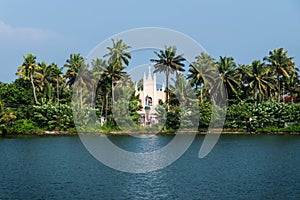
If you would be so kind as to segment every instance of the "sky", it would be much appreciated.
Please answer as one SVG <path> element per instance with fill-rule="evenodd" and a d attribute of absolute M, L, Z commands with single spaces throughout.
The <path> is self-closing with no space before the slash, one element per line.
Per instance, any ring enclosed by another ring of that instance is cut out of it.
<path fill-rule="evenodd" d="M 99 43 L 113 35 L 133 28 L 150 27 L 159 27 L 172 29 L 183 33 L 193 38 L 205 48 L 208 53 L 217 58 L 221 56 L 233 56 L 238 64 L 249 64 L 255 59 L 262 59 L 271 50 L 282 47 L 289 51 L 289 56 L 295 56 L 296 66 L 300 66 L 300 3 L 296 0 L 217 0 L 163 1 L 159 0 L 143 1 L 139 0 L 113 1 L 89 0 L 85 1 L 57 0 L 46 0 L 42 1 L 34 0 L 0 0 L 0 82 L 11 82 L 16 79 L 15 73 L 23 60 L 23 56 L 29 53 L 36 54 L 38 62 L 45 61 L 49 63 L 54 62 L 62 66 L 71 53 L 79 53 L 85 57 Z"/>

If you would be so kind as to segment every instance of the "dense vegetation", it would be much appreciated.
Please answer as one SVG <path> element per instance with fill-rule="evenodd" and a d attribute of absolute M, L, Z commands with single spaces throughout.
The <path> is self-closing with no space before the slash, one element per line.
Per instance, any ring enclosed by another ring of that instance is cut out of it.
<path fill-rule="evenodd" d="M 185 71 L 184 67 L 186 63 L 183 55 L 177 55 L 175 45 L 155 53 L 150 61 L 154 63 L 155 72 L 163 72 L 166 76 L 166 102 L 162 102 L 157 111 L 163 130 L 168 131 L 174 131 L 180 126 L 198 126 L 199 130 L 205 130 L 213 119 L 211 114 L 212 106 L 218 106 L 220 111 L 227 109 L 225 128 L 232 130 L 263 131 L 299 131 L 300 125 L 300 106 L 297 102 L 300 97 L 300 80 L 298 70 L 292 57 L 288 57 L 288 52 L 281 48 L 273 50 L 261 60 L 255 60 L 250 65 L 237 64 L 232 57 L 221 57 L 217 60 L 202 52 L 189 66 L 189 70 Z M 88 64 L 84 63 L 86 59 L 79 54 L 71 54 L 61 68 L 54 63 L 48 64 L 42 61 L 38 63 L 36 55 L 27 54 L 16 73 L 18 77 L 13 83 L 0 83 L 0 132 L 5 133 L 24 133 L 50 131 L 65 131 L 72 132 L 76 131 L 72 111 L 72 94 L 76 95 L 80 100 L 75 106 L 85 109 L 85 104 L 94 105 L 87 109 L 97 112 L 98 118 L 91 122 L 82 115 L 83 123 L 92 123 L 96 124 L 94 131 L 101 131 L 118 130 L 124 127 L 139 127 L 139 116 L 137 112 L 141 107 L 138 102 L 139 98 L 134 92 L 134 84 L 126 70 L 131 58 L 129 51 L 130 47 L 121 40 L 113 41 L 112 47 L 108 47 L 108 53 Z M 93 91 L 92 100 L 85 99 L 82 91 L 74 90 L 74 86 L 81 86 Z M 193 116 L 195 107 L 189 106 L 185 110 L 183 105 L 191 105 L 191 102 L 197 103 L 197 107 L 200 111 L 200 116 Z M 185 93 L 194 93 L 195 99 L 184 98 L 179 100 L 177 96 L 191 96 Z M 129 99 L 129 103 L 115 97 L 115 95 L 124 96 Z M 187 115 L 197 120 L 196 123 L 184 119 Z M 172 73 L 176 73 L 176 80 L 169 80 Z M 100 123 L 100 119 L 104 119 L 104 123 Z M 130 110 L 124 109 L 124 104 Z M 118 119 L 118 116 L 125 116 Z"/>

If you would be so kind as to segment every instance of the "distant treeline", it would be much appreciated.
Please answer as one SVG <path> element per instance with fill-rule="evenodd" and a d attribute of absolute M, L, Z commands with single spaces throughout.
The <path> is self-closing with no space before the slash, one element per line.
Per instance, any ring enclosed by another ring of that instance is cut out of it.
<path fill-rule="evenodd" d="M 300 85 L 299 70 L 293 60 L 283 48 L 273 50 L 261 60 L 256 60 L 249 64 L 237 64 L 232 57 L 220 57 L 216 59 L 203 52 L 198 55 L 190 65 L 186 67 L 184 55 L 177 55 L 175 46 L 166 47 L 162 51 L 154 52 L 152 61 L 156 72 L 164 73 L 166 77 L 166 100 L 156 109 L 158 115 L 164 111 L 164 116 L 157 116 L 164 122 L 162 129 L 166 131 L 175 131 L 183 122 L 183 116 L 191 113 L 181 107 L 197 100 L 200 112 L 199 122 L 196 126 L 200 129 L 206 129 L 211 121 L 211 105 L 219 105 L 222 110 L 224 105 L 228 105 L 225 128 L 239 130 L 269 130 L 282 129 L 285 125 L 294 123 L 295 128 L 299 125 L 300 107 L 298 103 L 300 96 Z M 134 92 L 134 84 L 126 70 L 130 62 L 131 56 L 129 51 L 130 47 L 121 40 L 112 40 L 112 46 L 107 48 L 108 52 L 100 58 L 94 60 L 90 63 L 85 63 L 85 58 L 78 54 L 71 54 L 62 67 L 54 63 L 38 62 L 36 56 L 31 54 L 24 56 L 24 60 L 17 69 L 16 74 L 18 78 L 12 83 L 0 83 L 0 129 L 2 133 L 19 133 L 51 130 L 76 132 L 74 121 L 71 102 L 75 85 L 83 87 L 96 92 L 92 97 L 92 105 L 91 110 L 96 112 L 98 117 L 105 119 L 104 124 L 98 124 L 93 131 L 100 131 L 119 130 L 113 111 L 112 101 L 116 103 L 114 109 L 125 119 L 119 119 L 129 126 L 139 126 L 139 120 L 140 116 L 137 111 L 141 109 L 139 98 Z M 122 104 L 117 102 L 114 98 L 117 93 L 129 94 L 129 114 L 123 113 Z M 87 105 L 91 105 L 91 99 L 86 99 L 84 94 L 77 91 L 79 99 L 78 106 L 83 108 Z M 187 99 L 179 102 L 175 94 L 183 94 L 188 91 L 194 93 L 197 99 Z M 177 80 L 169 80 L 171 72 L 177 74 Z M 226 99 L 221 104 L 217 99 Z M 188 72 L 184 74 L 185 68 L 188 68 Z M 80 70 L 82 75 L 78 76 Z M 100 82 L 92 81 L 96 79 Z"/>

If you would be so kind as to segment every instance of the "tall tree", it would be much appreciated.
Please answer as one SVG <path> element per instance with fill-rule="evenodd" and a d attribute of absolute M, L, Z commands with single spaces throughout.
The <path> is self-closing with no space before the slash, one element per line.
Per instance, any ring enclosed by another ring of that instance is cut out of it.
<path fill-rule="evenodd" d="M 25 80 L 30 80 L 32 86 L 34 98 L 36 105 L 38 102 L 36 92 L 36 87 L 34 83 L 34 76 L 37 76 L 38 72 L 40 68 L 37 64 L 36 61 L 36 56 L 35 56 L 31 54 L 27 54 L 24 58 L 23 64 L 19 67 L 17 72 L 16 75 L 17 75 Z"/>
<path fill-rule="evenodd" d="M 0 101 L 0 130 L 5 133 L 8 125 L 14 120 L 16 119 L 16 117 L 13 112 L 11 112 L 8 108 L 7 109 L 4 105 L 2 101 Z"/>
<path fill-rule="evenodd" d="M 245 73 L 247 73 L 248 81 L 248 89 L 249 91 L 253 91 L 254 95 L 254 99 L 257 101 L 262 101 L 262 98 L 267 95 L 269 90 L 273 90 L 274 88 L 275 81 L 273 77 L 270 77 L 269 72 L 270 70 L 266 67 L 265 63 L 262 63 L 258 60 L 256 60 L 252 62 L 251 66 L 249 66 L 249 70 Z"/>
<path fill-rule="evenodd" d="M 92 68 L 91 72 L 92 76 L 95 81 L 93 88 L 93 89 L 95 92 L 96 108 L 99 108 L 101 116 L 103 116 L 107 117 L 104 113 L 104 109 L 107 108 L 107 104 L 106 100 L 107 98 L 108 92 L 110 89 L 110 87 L 108 86 L 110 83 L 105 73 L 107 69 L 108 64 L 107 64 L 106 60 L 101 59 L 97 58 L 91 62 Z"/>
<path fill-rule="evenodd" d="M 58 103 L 60 100 L 60 93 L 66 86 L 66 84 L 65 79 L 63 75 L 62 68 L 60 68 L 54 63 L 53 63 L 49 66 L 51 70 L 50 77 L 50 83 L 51 81 L 52 85 L 55 85 L 56 91 L 56 97 Z"/>
<path fill-rule="evenodd" d="M 70 58 L 66 60 L 66 64 L 64 64 L 64 67 L 68 68 L 66 72 L 65 76 L 67 79 L 67 84 L 70 88 L 75 83 L 76 79 L 77 76 L 81 67 L 84 63 L 84 58 L 79 54 L 70 54 Z"/>
<path fill-rule="evenodd" d="M 219 76 L 215 78 L 215 83 L 213 89 L 212 89 L 214 94 L 218 96 L 221 101 L 222 101 L 222 99 L 226 98 L 226 93 L 225 93 L 227 90 L 228 97 L 229 99 L 234 98 L 234 96 L 238 94 L 238 92 L 240 85 L 240 80 L 241 76 L 238 72 L 236 64 L 233 58 L 231 57 L 224 57 L 220 56 L 220 59 L 218 63 L 217 61 L 218 72 L 219 70 Z M 216 98 L 216 97 L 217 96 L 213 97 Z"/>
<path fill-rule="evenodd" d="M 290 76 L 289 74 L 292 73 L 293 70 L 295 65 L 293 61 L 293 57 L 288 57 L 287 52 L 288 54 L 288 51 L 283 49 L 284 48 L 279 48 L 269 52 L 269 55 L 264 57 L 264 61 L 268 61 L 268 65 L 273 72 L 277 79 L 278 98 L 278 102 L 280 102 L 281 89 L 282 79 L 280 78 L 284 77 L 288 79 L 285 80 L 288 80 Z"/>
<path fill-rule="evenodd" d="M 214 76 L 212 75 L 216 73 L 216 62 L 214 58 L 210 57 L 207 53 L 203 52 L 202 51 L 201 55 L 196 57 L 196 61 L 192 62 L 189 67 L 189 72 L 190 72 L 186 78 L 191 79 L 191 84 L 192 86 L 196 86 L 196 91 L 200 86 L 200 101 L 203 102 L 203 87 L 210 88 L 212 85 L 214 81 Z"/>
<path fill-rule="evenodd" d="M 116 42 L 113 38 L 112 41 L 114 46 L 106 48 L 110 51 L 108 53 L 103 56 L 105 57 L 109 57 L 108 62 L 108 67 L 106 72 L 108 76 L 109 76 L 111 80 L 112 98 L 112 102 L 114 102 L 114 90 L 116 82 L 120 80 L 125 73 L 123 71 L 129 64 L 129 59 L 131 59 L 131 54 L 127 50 L 131 48 L 131 47 L 124 43 L 122 39 L 118 39 Z M 124 64 L 126 65 L 124 67 L 123 63 Z"/>
<path fill-rule="evenodd" d="M 112 38 L 113 45 L 112 47 L 108 47 L 106 48 L 110 51 L 108 53 L 103 56 L 105 57 L 109 57 L 108 63 L 111 64 L 115 62 L 119 62 L 117 64 L 120 68 L 123 64 L 124 63 L 127 67 L 129 63 L 129 59 L 131 59 L 131 55 L 128 51 L 131 47 L 124 43 L 122 39 L 117 39 L 117 41 L 116 41 L 113 39 Z"/>
<path fill-rule="evenodd" d="M 169 77 L 170 73 L 178 72 L 179 71 L 185 71 L 183 67 L 184 67 L 184 61 L 186 60 L 183 56 L 183 54 L 179 55 L 175 55 L 177 50 L 176 46 L 165 46 L 165 49 L 158 52 L 156 51 L 154 52 L 158 58 L 159 59 L 152 59 L 149 61 L 156 63 L 154 66 L 155 68 L 154 73 L 161 72 L 165 73 L 166 77 L 166 101 L 168 104 L 169 100 Z"/>
<path fill-rule="evenodd" d="M 39 71 L 39 73 L 35 75 L 35 79 L 37 84 L 36 83 L 38 92 L 43 92 L 44 98 L 47 98 L 47 95 L 49 100 L 52 98 L 52 85 L 50 85 L 51 83 L 51 67 L 44 62 L 42 62 L 38 64 L 39 68 L 38 73 Z"/>

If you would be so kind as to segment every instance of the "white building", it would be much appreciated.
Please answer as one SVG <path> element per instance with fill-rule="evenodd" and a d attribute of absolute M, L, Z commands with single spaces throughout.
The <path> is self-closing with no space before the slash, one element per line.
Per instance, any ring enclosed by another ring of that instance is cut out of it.
<path fill-rule="evenodd" d="M 156 76 L 156 74 L 152 75 L 154 76 L 152 78 L 151 67 L 150 65 L 149 68 L 148 77 L 146 77 L 146 73 L 144 73 L 143 82 L 143 88 L 142 90 L 138 90 L 137 83 L 135 86 L 135 90 L 136 94 L 139 94 L 140 100 L 139 99 L 140 105 L 144 108 L 138 113 L 141 114 L 144 118 L 146 115 L 146 118 L 144 122 L 146 124 L 150 122 L 153 124 L 156 120 L 155 109 L 159 104 L 160 101 L 165 102 L 165 90 L 164 83 L 161 88 L 157 89 Z M 149 109 L 150 113 L 149 112 L 149 117 L 147 117 L 146 110 Z"/>

